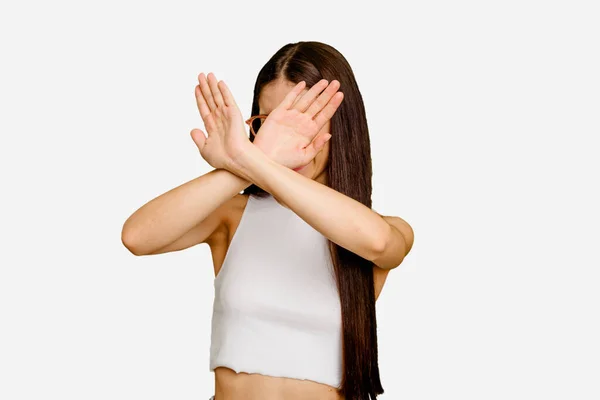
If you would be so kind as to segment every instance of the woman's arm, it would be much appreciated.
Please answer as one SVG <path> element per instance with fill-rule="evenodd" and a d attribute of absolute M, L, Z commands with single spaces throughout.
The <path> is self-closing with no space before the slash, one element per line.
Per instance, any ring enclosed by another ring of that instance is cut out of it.
<path fill-rule="evenodd" d="M 398 229 L 396 222 L 392 223 L 361 203 L 341 193 L 275 162 L 256 147 L 248 146 L 248 150 L 229 169 L 267 191 L 284 204 L 315 229 L 332 241 L 385 269 L 394 268 L 400 264 L 412 245 L 403 233 L 404 229 Z"/>
<path fill-rule="evenodd" d="M 148 202 L 132 214 L 126 221 L 122 229 L 122 242 L 134 255 L 156 254 L 189 232 L 193 232 L 194 237 L 186 239 L 186 247 L 195 244 L 204 242 L 218 227 L 222 221 L 221 216 L 215 214 L 217 209 L 226 202 L 252 183 L 224 169 L 215 169 L 207 173 L 170 190 Z"/>

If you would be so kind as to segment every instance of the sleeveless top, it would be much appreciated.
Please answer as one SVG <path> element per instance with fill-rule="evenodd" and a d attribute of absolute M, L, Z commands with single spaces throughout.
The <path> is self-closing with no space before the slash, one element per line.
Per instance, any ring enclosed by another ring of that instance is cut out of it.
<path fill-rule="evenodd" d="M 210 356 L 210 372 L 220 366 L 241 372 L 314 381 L 336 387 L 340 387 L 342 376 L 342 340 L 341 307 L 333 266 L 325 237 L 293 212 L 280 204 L 270 194 L 264 198 L 250 195 L 225 257 L 224 262 L 214 281 L 215 294 L 212 318 Z"/>

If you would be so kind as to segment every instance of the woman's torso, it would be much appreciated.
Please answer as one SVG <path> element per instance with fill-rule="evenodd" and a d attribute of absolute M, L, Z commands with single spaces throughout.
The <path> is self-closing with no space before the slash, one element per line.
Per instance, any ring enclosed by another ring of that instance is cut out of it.
<path fill-rule="evenodd" d="M 342 400 L 334 387 L 312 381 L 268 376 L 257 374 L 238 373 L 226 367 L 217 367 L 215 371 L 215 388 L 216 400 L 236 400 L 242 398 L 250 400 L 312 400 Z M 248 202 L 248 195 L 237 194 L 229 203 L 227 216 L 219 228 L 207 242 L 210 246 L 214 265 L 215 277 L 219 274 L 232 239 L 239 225 L 243 213 Z M 379 297 L 389 271 L 374 267 L 373 271 L 374 275 L 376 300 Z"/>

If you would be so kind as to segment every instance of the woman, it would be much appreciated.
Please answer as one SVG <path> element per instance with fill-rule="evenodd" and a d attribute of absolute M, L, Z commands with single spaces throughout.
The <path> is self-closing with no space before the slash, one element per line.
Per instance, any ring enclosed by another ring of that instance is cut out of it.
<path fill-rule="evenodd" d="M 351 69 L 344 57 L 332 47 L 318 42 L 300 42 L 283 46 L 260 71 L 254 89 L 250 133 L 246 133 L 242 116 L 227 85 L 212 74 L 199 74 L 196 101 L 208 135 L 196 128 L 190 133 L 202 156 L 215 170 L 160 195 L 136 211 L 123 225 L 122 241 L 136 255 L 156 254 L 185 249 L 202 242 L 210 245 L 215 271 L 215 288 L 209 369 L 215 373 L 215 400 L 241 399 L 280 400 L 368 400 L 383 392 L 378 369 L 375 303 L 390 270 L 398 266 L 412 247 L 413 232 L 409 224 L 399 217 L 382 216 L 371 209 L 371 172 L 370 143 L 363 101 Z"/>

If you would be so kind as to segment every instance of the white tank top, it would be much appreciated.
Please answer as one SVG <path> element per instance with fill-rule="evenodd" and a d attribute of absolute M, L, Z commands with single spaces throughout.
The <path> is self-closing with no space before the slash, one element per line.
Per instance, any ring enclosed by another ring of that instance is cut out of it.
<path fill-rule="evenodd" d="M 331 258 L 325 237 L 293 212 L 278 203 L 271 194 L 264 198 L 250 195 L 229 247 L 222 267 L 214 280 L 215 296 L 213 307 L 210 354 L 210 372 L 220 366 L 228 367 L 237 373 L 242 372 L 315 381 L 335 387 L 340 387 L 342 375 L 342 340 L 341 307 Z"/>

